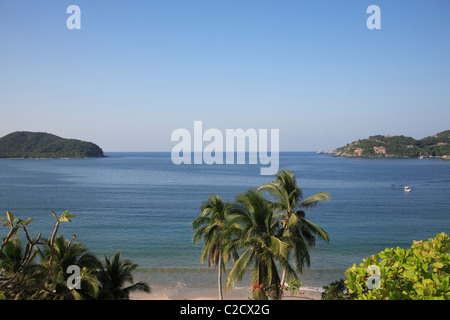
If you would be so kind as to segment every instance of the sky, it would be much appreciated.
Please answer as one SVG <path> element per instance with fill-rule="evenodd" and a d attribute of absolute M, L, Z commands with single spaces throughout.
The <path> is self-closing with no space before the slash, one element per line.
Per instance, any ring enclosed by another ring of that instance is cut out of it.
<path fill-rule="evenodd" d="M 450 128 L 450 1 L 446 0 L 280 0 L 161 0 L 103 1 L 72 0 L 44 1 L 0 0 L 0 137 L 15 131 L 38 131 L 96 143 L 105 151 L 170 151 L 175 144 L 170 140 L 173 130 L 184 127 L 192 132 L 194 120 L 202 121 L 204 129 L 279 129 L 281 151 L 312 151 L 334 149 L 361 138 L 379 134 L 404 135 L 420 139 Z M 370 5 L 378 5 L 381 13 L 381 29 L 370 30 L 365 23 L 371 15 L 365 12 Z M 81 29 L 68 30 L 66 22 L 71 15 L 65 12 L 70 5 L 79 5 Z"/>

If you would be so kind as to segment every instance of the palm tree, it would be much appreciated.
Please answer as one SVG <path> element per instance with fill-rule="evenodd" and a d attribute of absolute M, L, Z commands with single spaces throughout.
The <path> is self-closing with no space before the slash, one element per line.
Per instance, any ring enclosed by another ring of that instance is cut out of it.
<path fill-rule="evenodd" d="M 105 262 L 97 274 L 97 278 L 100 289 L 98 298 L 104 300 L 128 300 L 130 293 L 141 291 L 148 293 L 150 292 L 150 287 L 145 283 L 140 281 L 134 284 L 134 280 L 132 273 L 137 267 L 137 265 L 127 260 L 120 260 L 120 253 L 116 253 L 112 260 L 111 260 L 109 256 L 105 256 Z M 126 286 L 127 284 L 131 285 Z"/>
<path fill-rule="evenodd" d="M 289 259 L 289 254 L 293 252 L 297 271 L 301 273 L 305 265 L 310 267 L 310 260 L 309 249 L 315 245 L 316 237 L 325 241 L 329 241 L 329 236 L 324 230 L 305 218 L 306 216 L 305 210 L 314 207 L 321 202 L 330 198 L 328 192 L 320 192 L 304 199 L 302 189 L 298 186 L 297 181 L 293 172 L 286 170 L 280 170 L 275 179 L 271 183 L 262 185 L 257 189 L 260 191 L 267 191 L 275 201 L 271 203 L 274 210 L 281 213 L 279 217 L 281 224 L 280 232 L 278 236 L 289 244 L 288 255 L 284 258 Z M 281 284 L 284 284 L 286 279 L 286 270 L 284 270 Z"/>
<path fill-rule="evenodd" d="M 17 238 L 7 242 L 4 247 L 2 251 L 0 251 L 0 268 L 5 276 L 11 276 L 18 272 L 25 259 L 27 255 L 27 249 L 22 248 L 21 239 Z M 35 255 L 36 254 L 32 254 L 32 258 L 29 260 L 31 264 Z"/>
<path fill-rule="evenodd" d="M 92 254 L 79 242 L 73 242 L 66 240 L 60 234 L 54 241 L 52 250 L 50 241 L 44 246 L 43 250 L 39 250 L 39 254 L 42 258 L 42 262 L 39 266 L 42 270 L 36 274 L 37 278 L 46 276 L 51 268 L 53 273 L 49 282 L 53 288 L 53 292 L 45 291 L 38 298 L 78 299 L 94 299 L 98 293 L 98 285 L 94 273 L 99 268 L 100 264 L 97 257 Z M 77 266 L 80 270 L 80 290 L 75 290 L 69 289 L 67 283 L 68 279 L 71 275 L 68 271 L 69 266 Z"/>
<path fill-rule="evenodd" d="M 226 202 L 216 195 L 211 195 L 204 203 L 201 207 L 201 212 L 199 217 L 192 222 L 193 231 L 195 231 L 193 238 L 194 245 L 197 244 L 200 240 L 204 240 L 201 261 L 204 264 L 207 259 L 209 268 L 213 265 L 218 267 L 218 289 L 219 299 L 223 301 L 222 284 L 222 275 L 226 270 L 226 266 L 231 256 L 237 258 L 237 253 L 232 243 L 232 236 L 234 228 L 234 221 L 230 217 L 232 206 L 230 202 Z"/>
<path fill-rule="evenodd" d="M 37 266 L 35 262 L 36 250 L 32 250 L 31 253 L 29 246 L 23 247 L 20 238 L 16 238 L 5 243 L 2 250 L 0 252 L 0 277 L 6 282 L 10 282 L 13 287 L 25 287 L 36 283 L 35 272 Z M 12 299 L 25 299 L 31 295 L 32 293 L 27 290 L 21 290 L 18 292 L 4 292 L 5 297 Z"/>
<path fill-rule="evenodd" d="M 240 232 L 238 240 L 239 248 L 243 250 L 242 254 L 234 264 L 228 276 L 226 285 L 227 289 L 232 288 L 237 282 L 241 280 L 248 267 L 253 264 L 251 275 L 251 284 L 253 288 L 253 298 L 259 300 L 271 298 L 276 299 L 281 299 L 280 279 L 276 263 L 277 262 L 287 271 L 295 274 L 285 257 L 288 244 L 276 237 L 279 227 L 279 222 L 273 212 L 269 202 L 265 200 L 261 194 L 255 190 L 251 190 L 238 196 L 233 207 L 233 214 L 238 218 L 238 222 L 240 226 Z"/>

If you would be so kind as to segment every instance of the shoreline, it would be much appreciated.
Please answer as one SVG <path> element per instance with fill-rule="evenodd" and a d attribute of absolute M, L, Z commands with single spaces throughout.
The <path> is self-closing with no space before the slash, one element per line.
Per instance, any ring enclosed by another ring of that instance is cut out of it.
<path fill-rule="evenodd" d="M 446 160 L 450 160 L 450 158 L 447 158 L 447 156 L 437 156 L 433 157 L 429 156 L 429 157 L 411 156 L 393 155 L 378 156 L 374 155 L 357 155 L 339 154 L 335 153 L 337 154 L 331 154 L 331 157 L 338 158 L 349 158 L 370 159 L 427 159 Z"/>
<path fill-rule="evenodd" d="M 140 292 L 130 293 L 130 300 L 219 300 L 217 288 L 193 288 L 178 290 L 180 289 L 157 286 L 151 286 L 151 293 Z M 288 293 L 283 296 L 282 300 L 321 300 L 321 289 L 315 288 L 302 287 L 297 291 L 295 295 Z M 251 296 L 251 288 L 242 287 L 238 287 L 227 292 L 223 287 L 223 300 L 248 300 Z"/>

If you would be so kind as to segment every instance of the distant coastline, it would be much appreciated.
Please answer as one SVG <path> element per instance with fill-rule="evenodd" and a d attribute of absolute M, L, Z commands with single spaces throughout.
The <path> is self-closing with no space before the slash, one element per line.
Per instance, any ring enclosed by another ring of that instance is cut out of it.
<path fill-rule="evenodd" d="M 355 141 L 337 149 L 325 151 L 318 151 L 317 154 L 329 154 L 335 157 L 360 158 L 392 158 L 396 159 L 401 158 L 436 158 L 450 162 L 450 130 L 446 130 L 435 135 L 418 140 L 411 137 L 383 135 L 371 136 L 369 138 Z"/>

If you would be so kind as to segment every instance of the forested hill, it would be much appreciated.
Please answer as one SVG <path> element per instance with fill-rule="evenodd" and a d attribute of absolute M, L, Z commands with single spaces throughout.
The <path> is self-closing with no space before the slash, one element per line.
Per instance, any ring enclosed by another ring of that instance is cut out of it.
<path fill-rule="evenodd" d="M 366 139 L 355 141 L 343 147 L 334 150 L 335 156 L 360 157 L 403 157 L 407 158 L 412 157 L 446 157 L 450 156 L 450 130 L 446 130 L 435 135 L 418 140 L 411 137 L 382 135 L 372 136 Z"/>
<path fill-rule="evenodd" d="M 65 139 L 51 134 L 39 132 L 15 132 L 0 138 L 0 158 L 73 158 L 96 157 L 104 157 L 102 149 L 94 143 L 71 139 Z"/>

